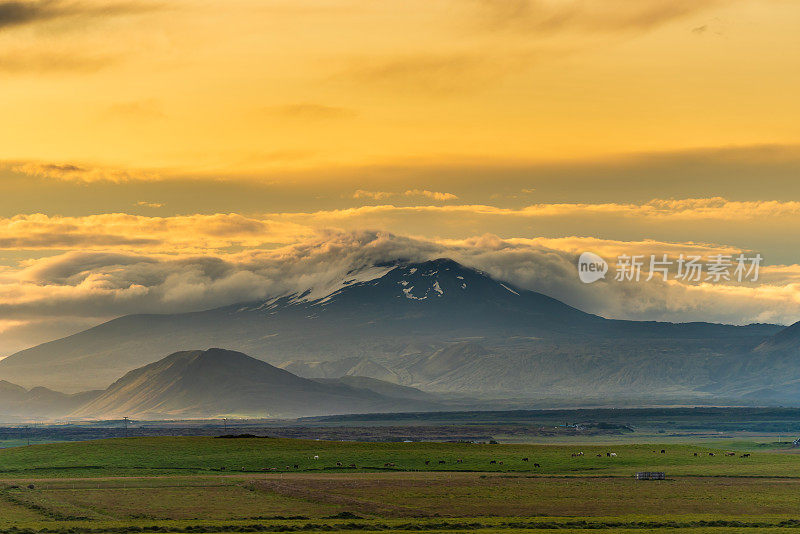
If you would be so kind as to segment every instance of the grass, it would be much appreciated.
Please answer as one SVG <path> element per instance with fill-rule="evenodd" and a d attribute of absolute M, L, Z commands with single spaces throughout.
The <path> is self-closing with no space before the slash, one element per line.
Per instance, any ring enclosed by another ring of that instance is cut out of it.
<path fill-rule="evenodd" d="M 342 510 L 337 505 L 305 500 L 270 492 L 256 491 L 240 485 L 225 485 L 198 487 L 177 486 L 171 487 L 147 487 L 145 492 L 142 487 L 81 489 L 69 490 L 47 490 L 43 492 L 51 498 L 113 518 L 124 519 L 213 519 L 217 520 L 238 519 L 254 519 L 268 517 L 287 517 L 300 516 L 317 518 L 334 515 Z"/>
<path fill-rule="evenodd" d="M 339 476 L 299 476 L 255 482 L 259 487 L 279 493 L 339 504 L 360 514 L 367 514 L 373 511 L 383 517 L 460 517 L 468 514 L 475 517 L 496 516 L 588 516 L 609 515 L 616 516 L 666 514 L 670 515 L 705 514 L 730 516 L 768 514 L 790 516 L 800 509 L 800 480 L 772 479 L 683 477 L 661 482 L 642 482 L 627 478 L 577 477 L 563 478 L 467 474 L 434 476 L 414 473 L 394 476 L 376 475 L 356 479 Z"/>
<path fill-rule="evenodd" d="M 460 443 L 365 443 L 278 439 L 164 438 L 135 438 L 48 444 L 0 450 L 0 534 L 77 534 L 169 532 L 199 534 L 204 532 L 361 531 L 412 530 L 422 532 L 513 532 L 534 530 L 640 532 L 686 529 L 699 533 L 758 532 L 800 527 L 800 454 L 745 442 L 718 443 L 715 448 L 687 445 L 484 445 Z M 638 470 L 664 470 L 669 476 L 667 481 L 635 481 L 631 475 Z"/>
<path fill-rule="evenodd" d="M 579 445 L 501 445 L 450 443 L 367 443 L 280 439 L 218 439 L 202 437 L 131 438 L 49 444 L 0 450 L 0 477 L 57 477 L 196 474 L 275 471 L 286 472 L 353 471 L 346 467 L 354 463 L 358 470 L 521 472 L 543 474 L 588 474 L 630 476 L 637 470 L 662 470 L 674 475 L 717 476 L 800 476 L 800 455 L 754 451 L 749 458 L 739 458 L 744 451 L 741 443 L 731 443 L 730 450 L 738 452 L 735 456 L 724 456 L 724 449 L 683 445 L 639 445 L 623 444 L 611 446 Z M 616 452 L 616 457 L 605 456 L 609 452 Z M 583 452 L 583 456 L 573 457 L 576 452 Z"/>

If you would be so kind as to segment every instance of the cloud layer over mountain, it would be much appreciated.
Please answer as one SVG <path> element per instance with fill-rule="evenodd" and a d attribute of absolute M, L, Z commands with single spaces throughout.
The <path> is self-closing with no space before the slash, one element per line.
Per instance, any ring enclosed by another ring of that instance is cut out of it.
<path fill-rule="evenodd" d="M 398 260 L 420 261 L 440 257 L 449 257 L 525 288 L 541 292 L 584 310 L 608 317 L 681 321 L 699 320 L 736 323 L 763 322 L 791 323 L 800 318 L 800 269 L 793 267 L 763 267 L 758 283 L 684 283 L 656 278 L 645 282 L 614 282 L 614 265 L 606 279 L 587 286 L 579 281 L 576 270 L 577 257 L 583 250 L 592 250 L 612 261 L 620 254 L 683 253 L 706 256 L 720 252 L 731 254 L 734 249 L 708 245 L 643 242 L 619 242 L 591 238 L 529 239 L 503 239 L 493 235 L 457 240 L 441 240 L 367 231 L 325 231 L 285 246 L 199 254 L 72 251 L 22 263 L 21 267 L 0 270 L 0 314 L 8 323 L 0 336 L 9 336 L 16 329 L 38 325 L 52 336 L 52 326 L 66 322 L 65 330 L 79 325 L 88 326 L 108 318 L 131 313 L 192 311 L 330 285 L 347 277 L 352 270 L 383 262 Z"/>

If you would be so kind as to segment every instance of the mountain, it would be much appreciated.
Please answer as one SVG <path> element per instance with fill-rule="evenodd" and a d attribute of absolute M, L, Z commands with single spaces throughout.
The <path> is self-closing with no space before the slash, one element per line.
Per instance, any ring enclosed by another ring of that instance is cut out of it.
<path fill-rule="evenodd" d="M 7 422 L 18 419 L 47 419 L 63 417 L 100 394 L 100 391 L 90 391 L 71 395 L 58 392 L 42 387 L 36 387 L 29 390 L 4 380 L 0 380 L 0 421 Z"/>
<path fill-rule="evenodd" d="M 227 415 L 245 417 L 295 417 L 315 415 L 431 409 L 436 407 L 433 398 L 415 390 L 389 384 L 382 386 L 375 380 L 316 381 L 302 378 L 236 351 L 213 348 L 206 350 L 181 351 L 128 373 L 95 398 L 71 413 L 71 417 L 111 419 L 126 416 L 140 419 L 197 418 L 217 417 Z"/>
<path fill-rule="evenodd" d="M 435 392 L 490 398 L 559 399 L 638 399 L 649 402 L 728 402 L 768 386 L 777 376 L 800 377 L 800 367 L 776 370 L 767 359 L 759 359 L 755 350 L 784 327 L 764 324 L 737 326 L 706 323 L 674 323 L 612 320 L 589 314 L 540 293 L 528 291 L 446 258 L 424 262 L 375 265 L 353 272 L 333 286 L 197 312 L 167 315 L 133 315 L 122 317 L 77 334 L 19 352 L 0 362 L 0 378 L 28 387 L 39 384 L 68 392 L 107 386 L 122 374 L 153 362 L 163 355 L 199 345 L 228 347 L 311 379 L 359 375 Z"/>

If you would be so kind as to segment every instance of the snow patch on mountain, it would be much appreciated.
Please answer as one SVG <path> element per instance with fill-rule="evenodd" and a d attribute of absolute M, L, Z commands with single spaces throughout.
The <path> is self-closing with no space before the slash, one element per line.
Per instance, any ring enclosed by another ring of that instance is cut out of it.
<path fill-rule="evenodd" d="M 343 289 L 357 284 L 371 282 L 382 277 L 392 270 L 393 266 L 372 266 L 349 272 L 345 278 L 333 279 L 315 285 L 299 293 L 287 293 L 265 300 L 254 306 L 240 307 L 236 312 L 268 311 L 280 305 L 282 299 L 286 299 L 285 304 L 289 305 L 293 304 L 310 303 L 321 305 L 330 301 L 333 296 Z"/>
<path fill-rule="evenodd" d="M 510 292 L 518 296 L 519 296 L 519 293 L 513 290 L 504 284 L 500 283 L 501 286 Z"/>

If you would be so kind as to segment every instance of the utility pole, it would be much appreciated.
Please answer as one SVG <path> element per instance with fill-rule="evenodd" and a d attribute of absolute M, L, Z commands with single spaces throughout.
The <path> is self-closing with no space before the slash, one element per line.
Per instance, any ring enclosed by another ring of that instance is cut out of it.
<path fill-rule="evenodd" d="M 127 437 L 128 433 L 128 425 L 129 419 L 126 415 L 124 418 L 123 416 L 124 432 L 124 436 Z"/>

